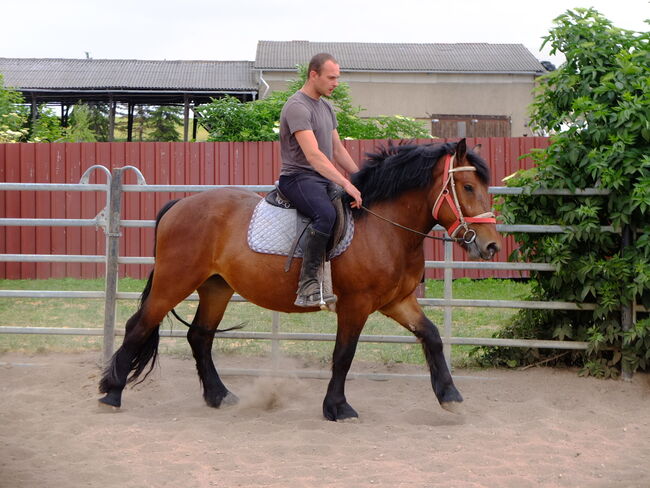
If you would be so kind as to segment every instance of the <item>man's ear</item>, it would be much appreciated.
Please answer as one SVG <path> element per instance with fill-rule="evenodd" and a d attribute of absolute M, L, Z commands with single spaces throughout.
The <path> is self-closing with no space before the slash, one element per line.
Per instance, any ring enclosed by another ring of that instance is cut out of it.
<path fill-rule="evenodd" d="M 481 144 L 477 144 L 472 150 L 473 153 L 479 156 L 481 155 L 482 146 Z"/>

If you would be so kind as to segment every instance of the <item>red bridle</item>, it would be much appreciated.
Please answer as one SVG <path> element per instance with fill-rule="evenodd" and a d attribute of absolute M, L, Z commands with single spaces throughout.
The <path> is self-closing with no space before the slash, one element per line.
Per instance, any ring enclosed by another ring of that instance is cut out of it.
<path fill-rule="evenodd" d="M 476 167 L 468 166 L 454 167 L 455 155 L 447 155 L 444 163 L 443 184 L 440 192 L 434 204 L 432 212 L 434 219 L 438 220 L 438 215 L 443 202 L 447 202 L 456 217 L 455 221 L 447 230 L 450 237 L 454 238 L 461 229 L 465 229 L 462 238 L 468 245 L 476 239 L 476 232 L 472 229 L 470 229 L 468 224 L 475 223 L 487 223 L 496 224 L 495 214 L 491 212 L 487 212 L 471 217 L 464 217 L 461 208 L 457 195 L 455 185 L 454 173 L 462 171 L 476 171 Z M 468 239 L 468 233 L 471 233 Z"/>

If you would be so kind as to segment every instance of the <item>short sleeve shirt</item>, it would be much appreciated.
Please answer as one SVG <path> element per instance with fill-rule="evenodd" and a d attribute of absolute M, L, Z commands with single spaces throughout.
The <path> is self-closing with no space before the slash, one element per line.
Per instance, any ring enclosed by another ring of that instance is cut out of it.
<path fill-rule="evenodd" d="M 332 159 L 333 146 L 332 139 L 332 131 L 337 128 L 337 120 L 331 104 L 322 98 L 315 100 L 302 92 L 298 91 L 288 99 L 283 108 L 280 120 L 281 159 L 282 159 L 281 175 L 290 175 L 300 172 L 315 172 L 305 156 L 295 136 L 295 132 L 302 130 L 312 130 L 317 140 L 319 148 L 328 159 Z"/>

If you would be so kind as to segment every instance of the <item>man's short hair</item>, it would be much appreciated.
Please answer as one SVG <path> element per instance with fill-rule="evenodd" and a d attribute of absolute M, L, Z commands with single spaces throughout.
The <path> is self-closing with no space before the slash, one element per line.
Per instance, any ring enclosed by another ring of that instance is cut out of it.
<path fill-rule="evenodd" d="M 327 61 L 331 61 L 336 64 L 338 64 L 335 58 L 331 55 L 327 53 L 320 53 L 313 56 L 310 61 L 308 66 L 307 75 L 314 71 L 318 74 L 320 74 L 323 66 Z"/>

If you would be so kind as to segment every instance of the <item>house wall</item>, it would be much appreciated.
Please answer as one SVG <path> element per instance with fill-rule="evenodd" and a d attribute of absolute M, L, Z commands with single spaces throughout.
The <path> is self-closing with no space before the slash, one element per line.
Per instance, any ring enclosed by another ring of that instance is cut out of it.
<path fill-rule="evenodd" d="M 452 74 L 430 73 L 380 73 L 342 72 L 341 81 L 349 84 L 353 103 L 366 109 L 360 116 L 403 115 L 426 121 L 429 128 L 432 114 L 490 115 L 509 116 L 512 123 L 510 136 L 515 137 L 532 135 L 527 126 L 528 120 L 527 113 L 528 107 L 533 100 L 534 76 L 522 74 Z M 286 89 L 288 80 L 295 79 L 295 72 L 264 72 L 262 76 L 272 91 Z"/>

